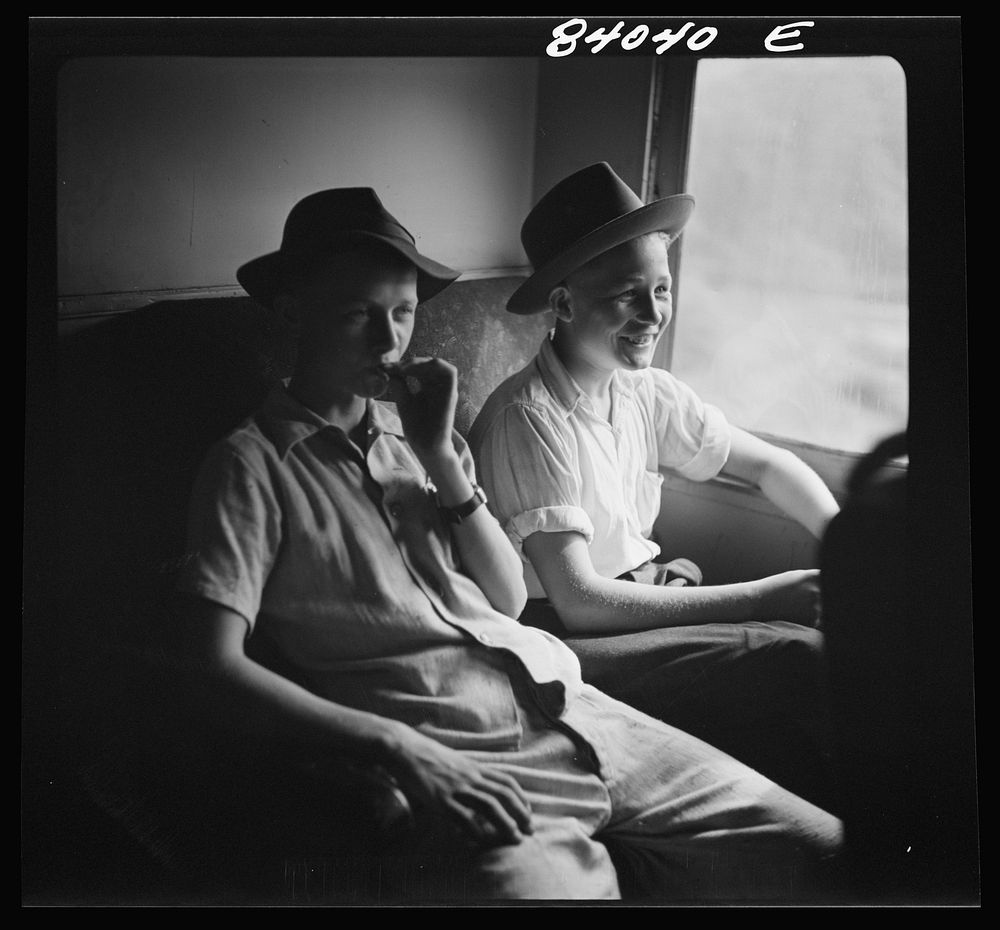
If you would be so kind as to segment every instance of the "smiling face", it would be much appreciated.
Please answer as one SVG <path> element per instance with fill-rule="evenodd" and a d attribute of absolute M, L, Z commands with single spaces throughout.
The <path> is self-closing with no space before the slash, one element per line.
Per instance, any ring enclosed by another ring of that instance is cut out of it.
<path fill-rule="evenodd" d="M 560 353 L 570 370 L 588 370 L 595 374 L 612 372 L 617 369 L 639 370 L 650 366 L 657 342 L 672 318 L 671 278 L 668 260 L 667 241 L 663 235 L 655 233 L 631 240 L 599 256 L 569 275 L 564 283 L 553 290 L 550 301 L 558 319 L 557 338 Z"/>
<path fill-rule="evenodd" d="M 365 249 L 337 255 L 295 282 L 275 303 L 298 327 L 298 350 L 295 374 L 307 377 L 311 384 L 320 384 L 331 400 L 376 397 L 384 393 L 390 383 L 380 366 L 398 361 L 411 340 L 417 304 L 417 271 L 414 265 L 390 250 L 371 250 Z"/>

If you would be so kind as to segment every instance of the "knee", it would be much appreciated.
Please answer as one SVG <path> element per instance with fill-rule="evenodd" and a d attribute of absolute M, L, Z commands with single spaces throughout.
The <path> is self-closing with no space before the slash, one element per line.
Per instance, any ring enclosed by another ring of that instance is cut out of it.
<path fill-rule="evenodd" d="M 842 852 L 844 844 L 844 824 L 838 817 L 795 795 L 782 789 L 779 794 L 772 797 L 773 808 L 771 814 L 774 822 L 780 825 L 780 833 L 790 847 L 812 859 L 823 860 L 832 858 Z"/>
<path fill-rule="evenodd" d="M 844 824 L 839 818 L 815 806 L 814 811 L 807 820 L 807 829 L 805 837 L 806 845 L 810 852 L 818 859 L 828 859 L 842 852 L 844 845 Z"/>

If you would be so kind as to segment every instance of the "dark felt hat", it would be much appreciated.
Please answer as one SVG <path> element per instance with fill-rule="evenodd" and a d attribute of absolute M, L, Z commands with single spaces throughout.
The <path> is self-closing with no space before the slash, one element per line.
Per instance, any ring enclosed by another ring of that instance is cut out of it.
<path fill-rule="evenodd" d="M 547 309 L 549 292 L 569 274 L 593 258 L 629 240 L 652 232 L 663 231 L 673 240 L 679 235 L 694 209 L 694 198 L 687 194 L 678 194 L 646 204 L 621 180 L 607 162 L 600 162 L 579 170 L 557 184 L 535 205 L 522 225 L 521 240 L 534 272 L 507 301 L 507 310 L 519 314 L 533 314 Z"/>
<path fill-rule="evenodd" d="M 287 218 L 279 250 L 252 260 L 237 269 L 237 280 L 250 296 L 269 308 L 291 271 L 308 268 L 323 259 L 367 242 L 379 242 L 398 252 L 416 266 L 418 297 L 422 302 L 442 290 L 459 277 L 460 273 L 423 255 L 416 249 L 414 237 L 387 211 L 372 188 L 336 188 L 311 194 L 294 205 Z"/>

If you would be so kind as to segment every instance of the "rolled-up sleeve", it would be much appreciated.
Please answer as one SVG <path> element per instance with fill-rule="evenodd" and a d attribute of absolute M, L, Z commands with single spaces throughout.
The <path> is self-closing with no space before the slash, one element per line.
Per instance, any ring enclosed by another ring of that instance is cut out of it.
<path fill-rule="evenodd" d="M 573 446 L 575 439 L 570 431 L 544 408 L 513 403 L 499 412 L 485 431 L 477 449 L 478 469 L 493 512 L 520 554 L 523 541 L 536 532 L 577 532 L 584 536 L 589 544 L 594 538 L 593 522 L 581 505 L 581 484 Z"/>
<path fill-rule="evenodd" d="M 718 407 L 704 402 L 690 387 L 663 370 L 653 370 L 654 410 L 654 421 L 660 465 L 671 468 L 690 480 L 699 481 L 709 480 L 719 474 L 728 459 L 731 446 L 731 429 L 726 417 Z"/>

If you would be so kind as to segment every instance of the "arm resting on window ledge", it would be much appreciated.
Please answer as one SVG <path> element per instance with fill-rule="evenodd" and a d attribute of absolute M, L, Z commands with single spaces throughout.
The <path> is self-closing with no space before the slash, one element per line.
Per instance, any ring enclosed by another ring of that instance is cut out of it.
<path fill-rule="evenodd" d="M 804 527 L 817 539 L 821 538 L 829 522 L 840 509 L 834 497 L 820 477 L 807 465 L 793 453 L 770 444 L 741 429 L 733 428 L 731 451 L 722 473 L 741 479 L 759 488 L 766 498 L 788 516 Z"/>

